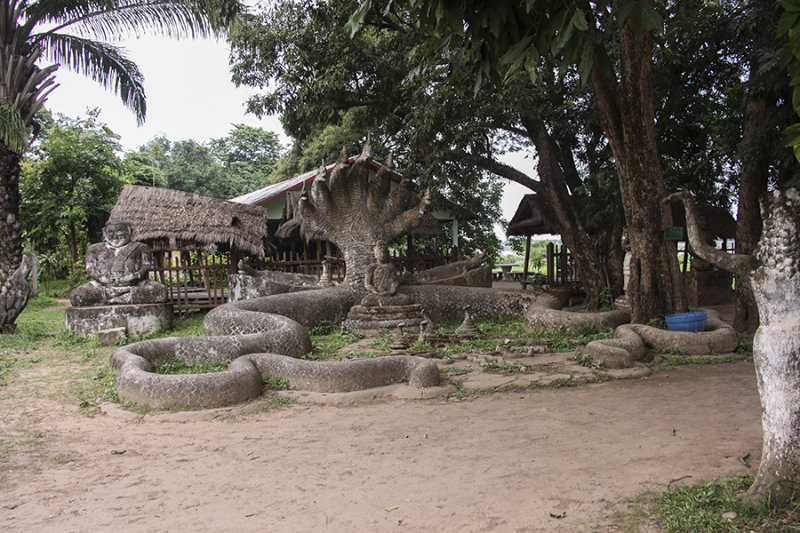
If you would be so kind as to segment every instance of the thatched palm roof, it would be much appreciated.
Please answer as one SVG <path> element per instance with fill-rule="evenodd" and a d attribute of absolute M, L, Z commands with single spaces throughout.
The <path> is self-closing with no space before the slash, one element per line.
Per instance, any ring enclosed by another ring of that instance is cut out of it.
<path fill-rule="evenodd" d="M 507 237 L 514 236 L 524 236 L 542 234 L 559 234 L 560 232 L 553 223 L 550 218 L 546 216 L 539 197 L 534 194 L 527 194 L 522 199 L 514 215 L 509 223 L 506 233 Z"/>
<path fill-rule="evenodd" d="M 252 255 L 264 256 L 265 250 L 265 240 L 267 236 L 267 212 L 263 207 L 246 205 L 170 189 L 131 185 L 125 185 L 108 221 L 127 222 L 132 226 L 134 240 L 147 243 L 153 251 L 190 250 L 214 251 L 221 248 L 236 249 Z"/>

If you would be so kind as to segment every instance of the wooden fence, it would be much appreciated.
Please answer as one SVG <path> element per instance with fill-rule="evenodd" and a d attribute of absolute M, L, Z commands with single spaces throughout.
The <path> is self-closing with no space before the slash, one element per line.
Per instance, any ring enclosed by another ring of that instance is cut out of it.
<path fill-rule="evenodd" d="M 167 287 L 170 301 L 176 311 L 186 311 L 212 308 L 227 303 L 227 273 L 230 267 L 228 255 L 191 254 L 186 253 L 169 257 L 159 256 L 154 258 L 155 265 L 150 274 L 151 278 L 162 283 Z"/>
<path fill-rule="evenodd" d="M 228 282 L 227 277 L 229 272 L 234 271 L 229 254 L 186 253 L 176 254 L 154 254 L 154 266 L 150 273 L 151 278 L 164 284 L 168 288 L 169 298 L 175 310 L 179 312 L 209 309 L 227 303 Z M 322 272 L 322 260 L 305 260 L 299 254 L 285 253 L 279 258 L 263 258 L 246 262 L 248 265 L 258 270 L 272 270 L 320 276 Z M 409 257 L 398 255 L 391 258 L 400 271 L 419 271 L 444 263 L 444 259 L 437 258 Z M 333 281 L 342 281 L 346 274 L 344 260 L 328 260 Z"/>

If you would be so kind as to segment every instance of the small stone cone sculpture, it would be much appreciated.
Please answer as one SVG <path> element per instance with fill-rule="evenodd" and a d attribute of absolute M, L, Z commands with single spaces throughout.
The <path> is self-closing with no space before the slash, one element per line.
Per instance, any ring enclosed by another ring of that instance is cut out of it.
<path fill-rule="evenodd" d="M 481 331 L 477 328 L 472 319 L 468 309 L 465 312 L 465 316 L 464 320 L 460 326 L 456 329 L 456 333 L 465 336 L 477 336 Z"/>

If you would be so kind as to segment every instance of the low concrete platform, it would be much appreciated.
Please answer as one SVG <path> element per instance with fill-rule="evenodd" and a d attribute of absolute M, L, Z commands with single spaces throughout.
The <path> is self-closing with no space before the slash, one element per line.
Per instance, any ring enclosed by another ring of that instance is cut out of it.
<path fill-rule="evenodd" d="M 99 331 L 110 330 L 117 328 L 124 328 L 127 338 L 132 340 L 168 329 L 172 325 L 173 315 L 173 304 L 165 303 L 159 304 L 145 304 L 117 305 L 86 307 L 67 307 L 65 311 L 65 322 L 67 330 L 74 335 L 78 335 L 88 338 L 95 338 Z"/>

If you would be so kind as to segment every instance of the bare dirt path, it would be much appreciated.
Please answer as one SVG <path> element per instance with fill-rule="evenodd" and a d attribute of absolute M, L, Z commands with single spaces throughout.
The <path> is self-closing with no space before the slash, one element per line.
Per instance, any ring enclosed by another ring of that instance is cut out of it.
<path fill-rule="evenodd" d="M 0 430 L 11 444 L 0 464 L 0 531 L 330 531 L 334 532 L 433 531 L 617 531 L 612 511 L 625 505 L 619 503 L 646 490 L 751 472 L 760 458 L 760 410 L 752 361 L 712 366 L 682 367 L 648 377 L 559 389 L 543 388 L 523 392 L 494 394 L 464 400 L 384 401 L 345 406 L 299 404 L 279 409 L 265 400 L 229 409 L 137 415 L 114 405 L 103 406 L 103 413 L 89 418 L 69 406 L 41 399 L 21 405 L 19 400 L 0 400 Z M 750 470 L 739 458 L 749 453 Z"/>

